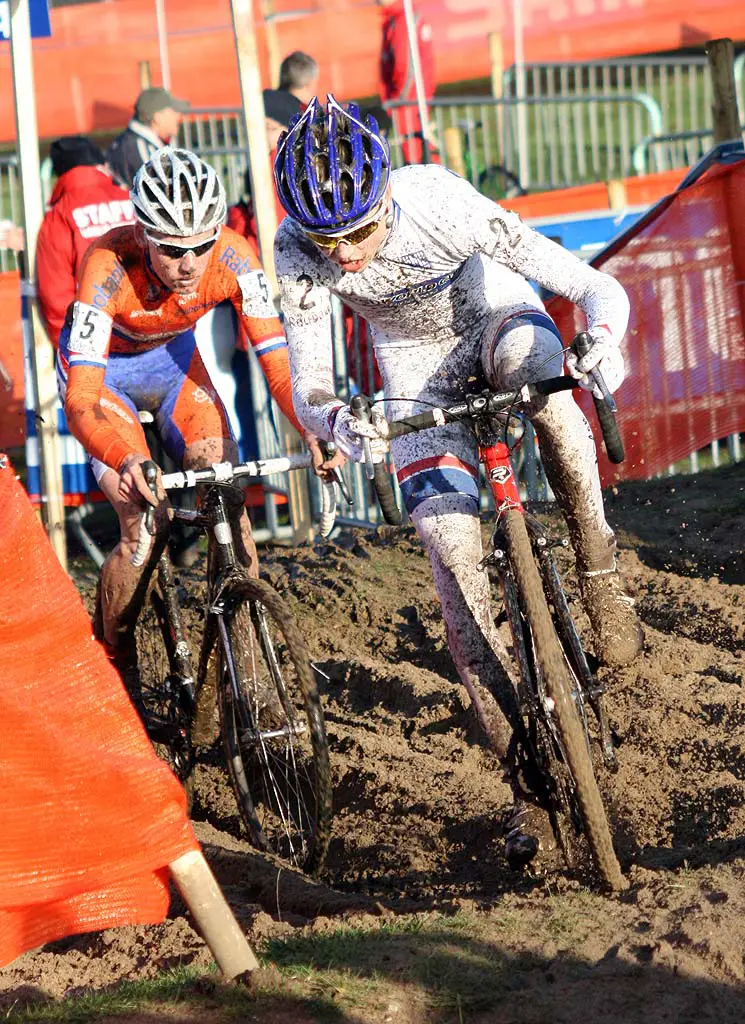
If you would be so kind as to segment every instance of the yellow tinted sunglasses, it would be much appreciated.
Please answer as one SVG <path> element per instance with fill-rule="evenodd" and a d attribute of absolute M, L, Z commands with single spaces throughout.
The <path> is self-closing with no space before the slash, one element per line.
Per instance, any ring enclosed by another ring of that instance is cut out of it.
<path fill-rule="evenodd" d="M 383 218 L 382 214 L 379 218 L 343 235 L 330 236 L 304 230 L 304 234 L 318 247 L 332 252 L 342 241 L 352 245 L 359 244 L 371 236 L 377 229 Z"/>

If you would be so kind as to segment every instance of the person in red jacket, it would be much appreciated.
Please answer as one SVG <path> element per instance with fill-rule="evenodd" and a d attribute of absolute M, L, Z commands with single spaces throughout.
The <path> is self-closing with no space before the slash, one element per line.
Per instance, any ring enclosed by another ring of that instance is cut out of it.
<path fill-rule="evenodd" d="M 382 43 L 380 59 L 381 93 L 384 100 L 406 100 L 411 102 L 405 106 L 391 110 L 397 136 L 401 139 L 404 158 L 407 164 L 421 163 L 423 159 L 422 128 L 416 102 L 417 98 L 403 0 L 376 0 L 383 9 Z M 432 31 L 430 24 L 419 15 L 415 15 L 418 49 L 426 102 L 434 96 L 436 85 Z M 430 159 L 434 155 L 430 149 Z"/>
<path fill-rule="evenodd" d="M 134 223 L 134 213 L 128 192 L 114 183 L 106 166 L 103 152 L 85 136 L 70 136 L 57 139 L 52 145 L 50 153 L 53 171 L 58 178 L 38 235 L 36 262 L 38 305 L 46 331 L 56 349 L 68 307 L 74 300 L 81 262 L 91 242 L 115 227 Z"/>

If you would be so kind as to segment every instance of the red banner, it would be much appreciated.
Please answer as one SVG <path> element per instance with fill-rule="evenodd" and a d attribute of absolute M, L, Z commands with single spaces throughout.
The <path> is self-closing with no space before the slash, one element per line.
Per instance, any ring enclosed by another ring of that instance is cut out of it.
<path fill-rule="evenodd" d="M 641 220 L 624 239 L 595 259 L 592 264 L 615 277 L 626 289 L 631 305 L 631 318 L 623 344 L 627 376 L 617 395 L 619 423 L 627 454 L 625 463 L 614 467 L 601 455 L 601 475 L 605 485 L 620 479 L 651 477 L 714 441 L 745 429 L 745 160 L 730 165 L 716 165 L 694 184 L 671 195 Z M 583 327 L 583 317 L 569 301 L 556 299 L 548 306 L 566 340 Z M 596 427 L 594 411 L 587 414 Z"/>

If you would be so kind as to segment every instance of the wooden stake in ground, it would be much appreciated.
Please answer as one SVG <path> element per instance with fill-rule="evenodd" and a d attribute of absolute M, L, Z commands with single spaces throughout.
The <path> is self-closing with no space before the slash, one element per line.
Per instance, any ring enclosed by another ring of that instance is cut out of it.
<path fill-rule="evenodd" d="M 192 850 L 170 863 L 169 869 L 177 887 L 223 975 L 228 980 L 245 980 L 249 974 L 258 968 L 259 964 L 201 851 Z"/>

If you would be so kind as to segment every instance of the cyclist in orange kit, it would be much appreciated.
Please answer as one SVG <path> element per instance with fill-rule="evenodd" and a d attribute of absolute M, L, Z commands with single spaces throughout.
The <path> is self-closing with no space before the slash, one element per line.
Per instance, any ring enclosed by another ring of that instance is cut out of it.
<path fill-rule="evenodd" d="M 279 407 L 301 434 L 305 434 L 294 413 L 286 342 L 263 270 L 246 240 L 223 225 L 226 208 L 225 190 L 215 170 L 189 150 L 166 148 L 157 151 L 136 175 L 131 196 L 137 223 L 111 230 L 91 246 L 82 269 L 76 299 L 68 311 L 59 346 L 58 377 L 70 429 L 89 453 L 96 480 L 118 514 L 121 539 L 102 567 L 100 589 L 103 641 L 134 697 L 138 690 L 134 628 L 152 571 L 165 541 L 167 503 L 153 498 L 140 467 L 150 456 L 137 411 L 151 411 L 167 452 L 185 468 L 200 469 L 221 461 L 237 461 L 238 450 L 224 407 L 201 360 L 192 328 L 198 319 L 223 300 L 231 301 Z M 157 538 L 143 569 L 132 566 L 142 509 L 147 503 L 156 506 Z M 241 521 L 240 560 L 257 576 L 257 556 L 245 509 Z M 316 439 L 306 435 L 317 468 L 324 462 Z"/>

